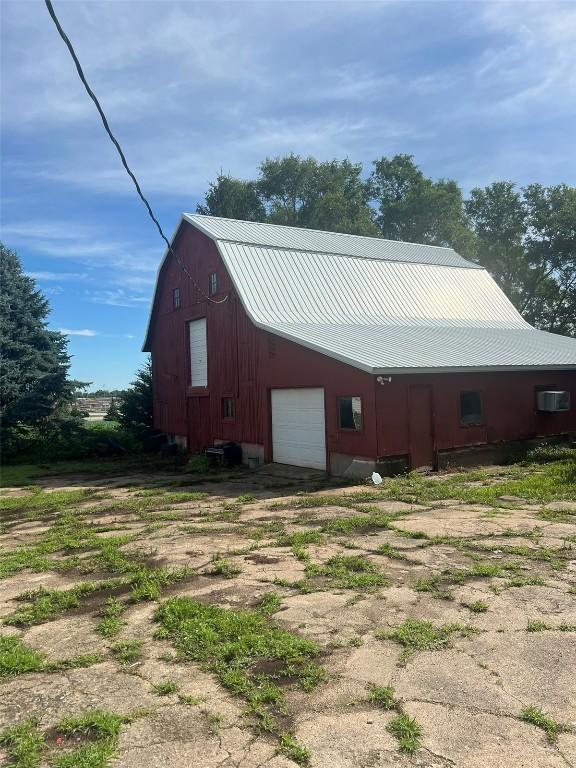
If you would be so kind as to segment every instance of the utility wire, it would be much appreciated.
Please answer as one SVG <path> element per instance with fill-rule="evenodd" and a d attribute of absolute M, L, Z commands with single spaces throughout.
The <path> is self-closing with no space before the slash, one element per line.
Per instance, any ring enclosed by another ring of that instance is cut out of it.
<path fill-rule="evenodd" d="M 61 25 L 53 7 L 51 0 L 45 0 L 45 4 L 52 20 L 61 38 L 65 44 L 73 60 L 80 79 L 86 91 L 93 102 L 99 114 L 105 130 L 119 155 L 123 166 L 133 183 L 137 193 L 147 210 L 148 214 L 173 257 L 199 293 L 207 300 L 216 304 L 220 304 L 228 300 L 228 295 L 219 300 L 213 299 L 205 293 L 194 279 L 185 265 L 180 259 L 172 247 L 141 188 L 136 176 L 130 168 L 120 144 L 112 132 L 105 114 L 96 96 L 87 81 L 77 55 L 70 40 Z"/>

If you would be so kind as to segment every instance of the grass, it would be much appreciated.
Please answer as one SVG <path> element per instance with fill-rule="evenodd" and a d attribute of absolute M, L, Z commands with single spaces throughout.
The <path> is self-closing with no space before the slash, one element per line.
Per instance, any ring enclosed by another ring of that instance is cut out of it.
<path fill-rule="evenodd" d="M 23 674 L 37 672 L 56 672 L 70 669 L 87 667 L 100 662 L 103 658 L 98 654 L 86 654 L 50 662 L 46 661 L 44 654 L 27 647 L 19 637 L 0 635 L 0 679 L 14 677 Z"/>
<path fill-rule="evenodd" d="M 56 768 L 107 768 L 116 751 L 122 725 L 132 722 L 135 717 L 116 714 L 100 710 L 94 710 L 78 716 L 70 716 L 61 721 L 57 727 L 58 732 L 67 737 L 80 737 L 86 741 L 82 746 L 73 748 L 56 757 L 51 764 Z"/>
<path fill-rule="evenodd" d="M 389 558 L 413 564 L 420 564 L 419 560 L 409 557 L 401 550 L 388 543 L 383 543 L 377 548 L 376 552 Z"/>
<path fill-rule="evenodd" d="M 4 517 L 11 515 L 17 515 L 21 518 L 24 514 L 29 518 L 33 519 L 64 510 L 68 507 L 79 503 L 97 495 L 102 496 L 96 489 L 84 489 L 65 491 L 45 491 L 38 487 L 31 493 L 19 496 L 12 496 L 0 498 L 0 513 Z"/>
<path fill-rule="evenodd" d="M 462 602 L 461 605 L 467 608 L 472 612 L 478 614 L 487 612 L 489 608 L 488 604 L 485 601 L 479 600 L 472 602 Z"/>
<path fill-rule="evenodd" d="M 549 742 L 555 743 L 560 733 L 569 731 L 570 727 L 555 720 L 538 707 L 530 706 L 523 709 L 520 715 L 520 719 L 526 722 L 541 728 L 545 733 Z"/>
<path fill-rule="evenodd" d="M 527 625 L 527 632 L 539 632 L 547 630 L 550 628 L 546 623 L 540 620 L 528 620 Z"/>
<path fill-rule="evenodd" d="M 137 662 L 141 655 L 142 641 L 136 640 L 124 640 L 116 643 L 111 647 L 111 651 L 115 659 L 122 667 Z"/>
<path fill-rule="evenodd" d="M 371 591 L 380 586 L 388 586 L 390 582 L 385 575 L 379 572 L 376 565 L 361 555 L 338 555 L 331 558 L 321 565 L 311 564 L 305 567 L 306 578 L 320 578 L 325 580 L 330 588 L 343 589 L 353 589 L 365 591 Z"/>
<path fill-rule="evenodd" d="M 40 653 L 28 647 L 17 637 L 0 635 L 0 679 L 43 670 L 45 666 L 44 656 Z"/>
<path fill-rule="evenodd" d="M 398 741 L 400 751 L 405 753 L 411 755 L 417 750 L 420 745 L 422 731 L 421 727 L 416 720 L 407 714 L 402 712 L 395 717 L 387 724 L 386 728 Z"/>
<path fill-rule="evenodd" d="M 162 696 L 166 696 L 175 693 L 179 690 L 179 685 L 175 681 L 171 680 L 165 680 L 157 683 L 153 685 L 153 690 L 157 695 Z"/>
<path fill-rule="evenodd" d="M 8 760 L 5 764 L 5 768 L 37 768 L 40 764 L 44 742 L 44 737 L 38 732 L 36 720 L 28 719 L 21 723 L 6 729 L 0 733 L 0 746 L 6 749 Z"/>
<path fill-rule="evenodd" d="M 300 765 L 306 765 L 309 761 L 311 755 L 309 750 L 297 741 L 294 737 L 287 733 L 283 733 L 280 739 L 279 752 Z"/>
<path fill-rule="evenodd" d="M 281 596 L 275 592 L 269 592 L 262 595 L 258 603 L 258 607 L 260 611 L 268 615 L 272 614 L 278 611 L 281 605 Z"/>
<path fill-rule="evenodd" d="M 120 632 L 122 627 L 127 623 L 120 618 L 125 610 L 125 606 L 115 598 L 109 598 L 105 604 L 101 619 L 96 627 L 96 631 L 102 636 L 109 639 L 116 637 Z"/>
<path fill-rule="evenodd" d="M 216 556 L 212 560 L 212 565 L 208 573 L 214 576 L 222 576 L 223 578 L 230 579 L 234 578 L 241 573 L 241 567 L 227 559 Z"/>
<path fill-rule="evenodd" d="M 368 700 L 372 703 L 376 704 L 381 708 L 385 710 L 394 710 L 398 708 L 399 704 L 395 697 L 394 689 L 391 687 L 372 685 L 369 690 Z"/>
<path fill-rule="evenodd" d="M 276 626 L 264 611 L 227 610 L 214 605 L 200 603 L 188 598 L 171 598 L 158 608 L 155 617 L 160 626 L 157 636 L 170 639 L 174 645 L 180 659 L 202 663 L 213 672 L 224 687 L 247 702 L 250 712 L 256 717 L 259 727 L 276 735 L 282 747 L 283 739 L 294 739 L 281 727 L 278 717 L 284 713 L 284 694 L 274 680 L 281 679 L 285 685 L 295 684 L 307 691 L 324 679 L 324 672 L 313 662 L 319 651 L 315 644 Z"/>
<path fill-rule="evenodd" d="M 7 752 L 8 760 L 5 764 L 6 768 L 35 768 L 46 763 L 53 768 L 107 768 L 116 751 L 122 725 L 133 721 L 134 716 L 119 715 L 101 710 L 93 710 L 78 716 L 71 716 L 64 719 L 55 728 L 57 747 L 53 747 L 39 730 L 37 721 L 29 719 L 0 733 L 0 744 Z M 75 746 L 80 739 L 80 746 Z"/>
<path fill-rule="evenodd" d="M 444 624 L 436 628 L 431 622 L 413 619 L 406 619 L 403 623 L 390 630 L 380 631 L 375 635 L 381 639 L 391 639 L 403 646 L 402 657 L 403 661 L 416 651 L 433 651 L 445 649 L 452 646 L 452 639 L 455 635 L 461 637 L 468 637 L 475 631 L 472 627 L 468 627 L 460 624 Z"/>
<path fill-rule="evenodd" d="M 321 544 L 325 538 L 319 531 L 312 529 L 287 534 L 283 534 L 276 539 L 275 546 L 282 547 L 291 547 L 292 553 L 298 560 L 306 562 L 309 561 L 309 556 L 306 548 L 308 544 Z"/>
<path fill-rule="evenodd" d="M 95 583 L 82 583 L 68 590 L 47 590 L 43 588 L 20 595 L 18 600 L 30 602 L 2 620 L 4 624 L 20 627 L 27 627 L 48 621 L 80 606 L 81 600 L 86 597 L 100 591 L 118 586 L 117 580 Z"/>
<path fill-rule="evenodd" d="M 562 623 L 556 626 L 552 626 L 547 624 L 541 620 L 528 619 L 526 631 L 530 632 L 553 631 L 572 632 L 576 632 L 576 624 Z"/>

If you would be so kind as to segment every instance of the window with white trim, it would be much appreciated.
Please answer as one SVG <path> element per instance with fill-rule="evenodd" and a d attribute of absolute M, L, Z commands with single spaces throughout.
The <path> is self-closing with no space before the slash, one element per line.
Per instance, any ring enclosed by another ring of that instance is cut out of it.
<path fill-rule="evenodd" d="M 208 383 L 207 368 L 207 338 L 206 317 L 189 322 L 189 329 L 190 356 L 191 376 L 190 380 L 192 387 L 206 387 Z"/>

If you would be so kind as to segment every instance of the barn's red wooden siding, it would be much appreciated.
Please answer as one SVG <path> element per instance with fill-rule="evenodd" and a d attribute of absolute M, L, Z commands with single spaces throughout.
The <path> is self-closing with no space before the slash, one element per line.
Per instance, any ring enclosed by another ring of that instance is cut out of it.
<path fill-rule="evenodd" d="M 210 272 L 218 273 L 218 298 L 229 297 L 219 305 L 204 299 L 170 256 L 160 273 L 151 325 L 150 346 L 153 359 L 155 426 L 167 433 L 186 437 L 192 450 L 219 439 L 263 445 L 265 460 L 272 460 L 269 390 L 278 387 L 323 387 L 325 391 L 327 452 L 369 458 L 404 455 L 410 452 L 408 394 L 410 385 L 430 386 L 433 404 L 435 449 L 440 450 L 537 436 L 552 435 L 576 430 L 576 372 L 550 371 L 546 372 L 392 375 L 392 381 L 382 385 L 371 375 L 255 327 L 247 317 L 213 241 L 184 222 L 172 246 L 206 294 Z M 201 390 L 191 390 L 187 322 L 202 317 L 207 317 L 208 351 L 208 388 Z M 535 387 L 541 385 L 571 390 L 573 407 L 569 413 L 540 414 L 535 411 Z M 359 433 L 337 429 L 337 397 L 343 395 L 361 396 L 364 428 Z M 459 395 L 462 390 L 479 390 L 482 394 L 486 427 L 461 427 L 459 416 Z M 234 399 L 234 419 L 227 420 L 222 417 L 222 397 Z M 173 309 L 173 288 L 180 288 L 181 308 Z"/>

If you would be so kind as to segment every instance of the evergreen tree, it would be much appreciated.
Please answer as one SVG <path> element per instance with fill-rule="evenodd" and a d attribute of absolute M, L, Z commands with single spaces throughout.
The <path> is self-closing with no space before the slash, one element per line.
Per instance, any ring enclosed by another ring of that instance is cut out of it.
<path fill-rule="evenodd" d="M 118 422 L 120 417 L 120 413 L 116 404 L 115 398 L 112 398 L 110 405 L 104 417 L 104 421 L 109 421 Z"/>
<path fill-rule="evenodd" d="M 73 415 L 72 404 L 76 390 L 83 385 L 68 378 L 70 360 L 67 349 L 67 338 L 60 333 L 47 329 L 47 318 L 50 312 L 48 301 L 36 287 L 33 279 L 23 274 L 20 261 L 16 253 L 0 243 L 0 407 L 2 450 L 5 455 L 17 449 L 19 435 L 37 427 L 45 433 Z"/>
<path fill-rule="evenodd" d="M 134 432 L 144 432 L 152 428 L 153 422 L 153 398 L 152 365 L 150 356 L 146 363 L 137 371 L 135 380 L 131 384 L 129 388 L 120 395 L 118 409 L 119 413 L 118 420 L 122 426 Z"/>

